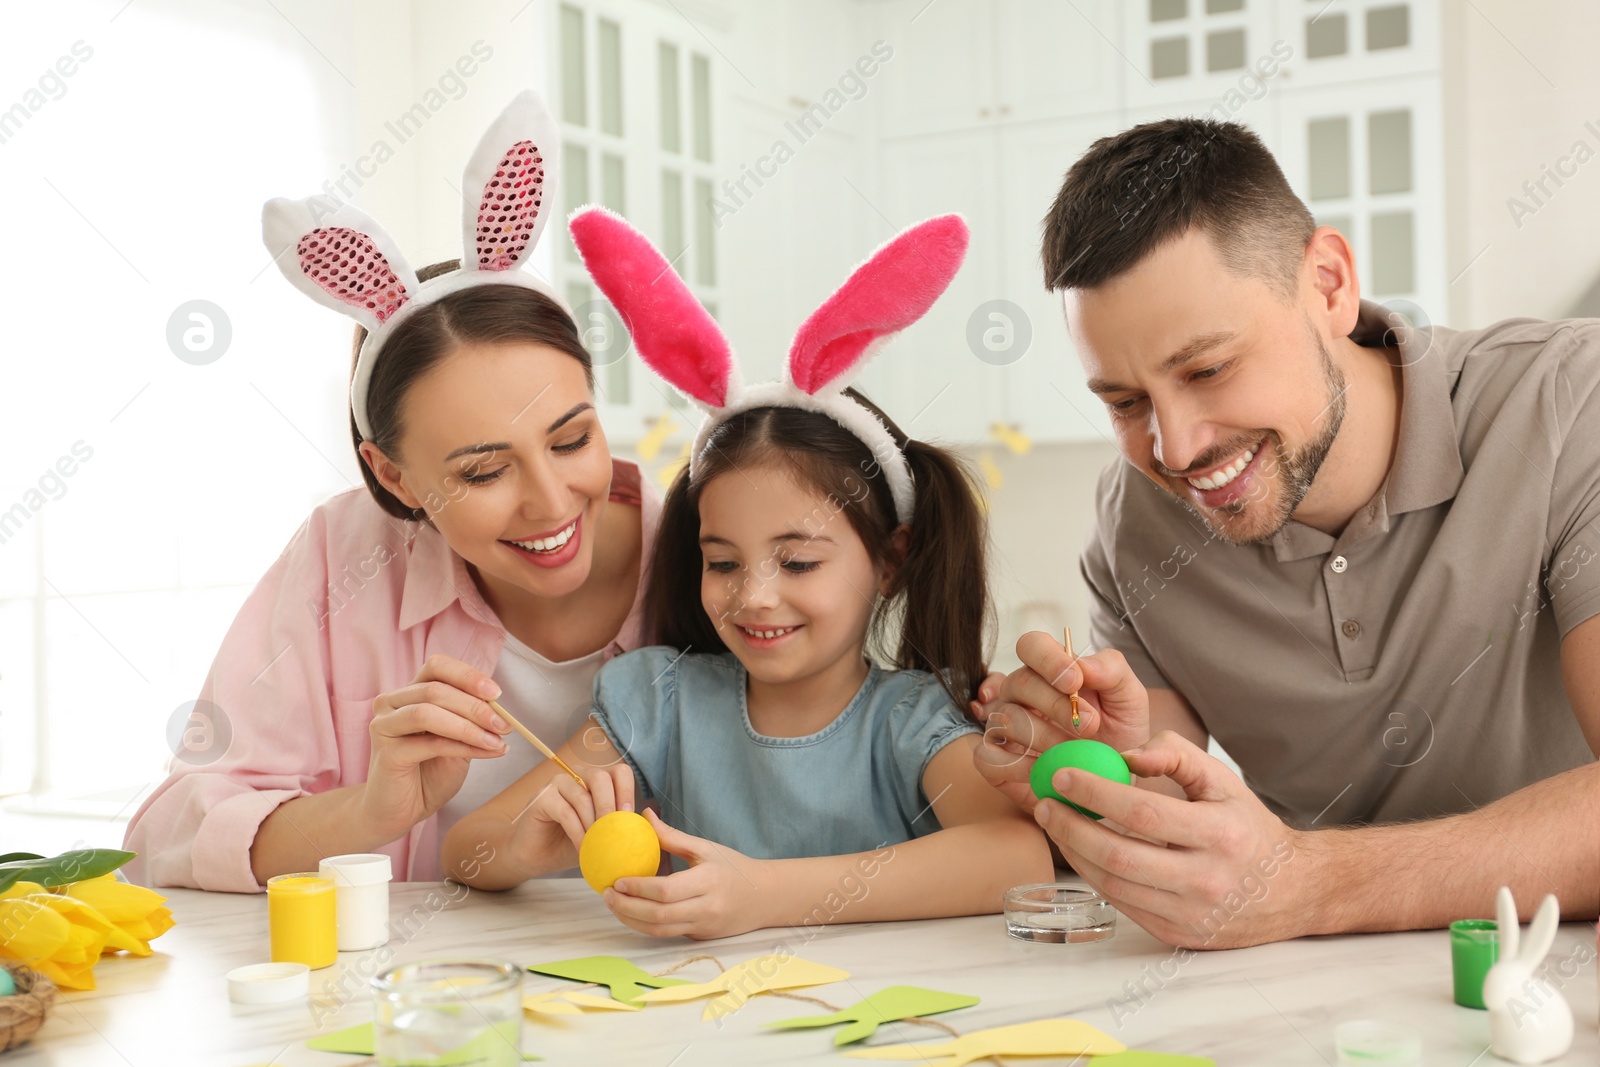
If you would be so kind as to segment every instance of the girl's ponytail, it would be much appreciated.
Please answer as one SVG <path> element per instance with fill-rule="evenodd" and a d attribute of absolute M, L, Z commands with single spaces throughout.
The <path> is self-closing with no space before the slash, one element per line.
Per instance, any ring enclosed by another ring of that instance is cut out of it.
<path fill-rule="evenodd" d="M 899 646 L 895 660 L 899 666 L 930 671 L 940 678 L 956 707 L 966 712 L 985 675 L 984 636 L 991 617 L 987 568 L 987 531 L 975 481 L 959 458 L 939 447 L 908 439 L 901 444 L 915 483 L 915 503 L 906 555 L 897 570 L 887 603 L 898 602 L 900 627 Z"/>

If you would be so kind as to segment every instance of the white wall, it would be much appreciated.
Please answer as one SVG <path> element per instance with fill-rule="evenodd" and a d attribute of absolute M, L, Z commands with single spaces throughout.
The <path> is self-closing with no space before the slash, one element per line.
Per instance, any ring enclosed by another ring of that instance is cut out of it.
<path fill-rule="evenodd" d="M 1514 0 L 1476 0 L 1443 5 L 1446 170 L 1449 213 L 1447 256 L 1450 276 L 1449 325 L 1478 326 L 1511 316 L 1564 317 L 1600 275 L 1600 158 L 1565 167 L 1577 172 L 1560 187 L 1548 180 L 1538 203 L 1523 190 L 1523 183 L 1538 180 L 1581 142 L 1600 157 L 1600 65 L 1595 64 L 1594 43 L 1600 36 L 1600 5 L 1589 3 L 1527 3 Z M 1506 202 L 1514 196 L 1535 210 L 1516 222 Z"/>

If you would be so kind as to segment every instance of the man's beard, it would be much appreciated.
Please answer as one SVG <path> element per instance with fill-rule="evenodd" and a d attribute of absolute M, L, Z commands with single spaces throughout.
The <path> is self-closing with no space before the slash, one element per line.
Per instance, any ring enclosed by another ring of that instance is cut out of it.
<path fill-rule="evenodd" d="M 1315 421 L 1323 422 L 1323 431 L 1310 441 L 1291 451 L 1286 451 L 1278 435 L 1270 431 L 1258 431 L 1254 438 L 1263 448 L 1267 439 L 1272 440 L 1272 454 L 1258 469 L 1253 493 L 1219 508 L 1201 510 L 1184 494 L 1177 494 L 1180 501 L 1206 523 L 1216 536 L 1231 544 L 1244 546 L 1267 543 L 1286 525 L 1311 488 L 1339 433 L 1346 410 L 1344 377 L 1327 348 L 1307 323 L 1308 331 L 1320 355 L 1328 391 L 1328 402 Z M 1253 530 L 1240 528 L 1227 520 L 1241 517 L 1267 487 L 1274 469 L 1281 474 L 1282 491 L 1269 504 L 1271 512 L 1261 527 Z M 1247 440 L 1216 454 L 1221 458 L 1251 442 Z M 1220 526 L 1215 520 L 1216 516 L 1226 517 Z"/>

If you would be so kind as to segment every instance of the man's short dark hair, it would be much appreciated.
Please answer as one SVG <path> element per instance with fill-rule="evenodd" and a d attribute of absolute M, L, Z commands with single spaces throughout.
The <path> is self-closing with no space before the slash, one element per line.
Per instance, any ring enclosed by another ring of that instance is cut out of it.
<path fill-rule="evenodd" d="M 1042 256 L 1047 289 L 1092 289 L 1134 267 L 1157 247 L 1197 226 L 1211 237 L 1224 264 L 1233 272 L 1264 278 L 1287 297 L 1294 295 L 1304 252 L 1315 228 L 1314 218 L 1289 185 L 1272 154 L 1253 132 L 1239 124 L 1200 118 L 1174 118 L 1143 124 L 1095 142 L 1071 168 L 1045 220 Z"/>

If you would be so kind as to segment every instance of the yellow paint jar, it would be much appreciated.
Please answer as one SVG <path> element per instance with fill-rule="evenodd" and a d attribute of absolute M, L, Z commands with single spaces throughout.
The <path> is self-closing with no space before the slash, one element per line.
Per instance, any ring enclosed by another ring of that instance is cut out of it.
<path fill-rule="evenodd" d="M 337 919 L 335 886 L 333 881 L 309 872 L 274 876 L 267 881 L 269 918 L 270 958 L 272 962 L 298 962 L 314 970 L 334 964 L 337 957 Z"/>

